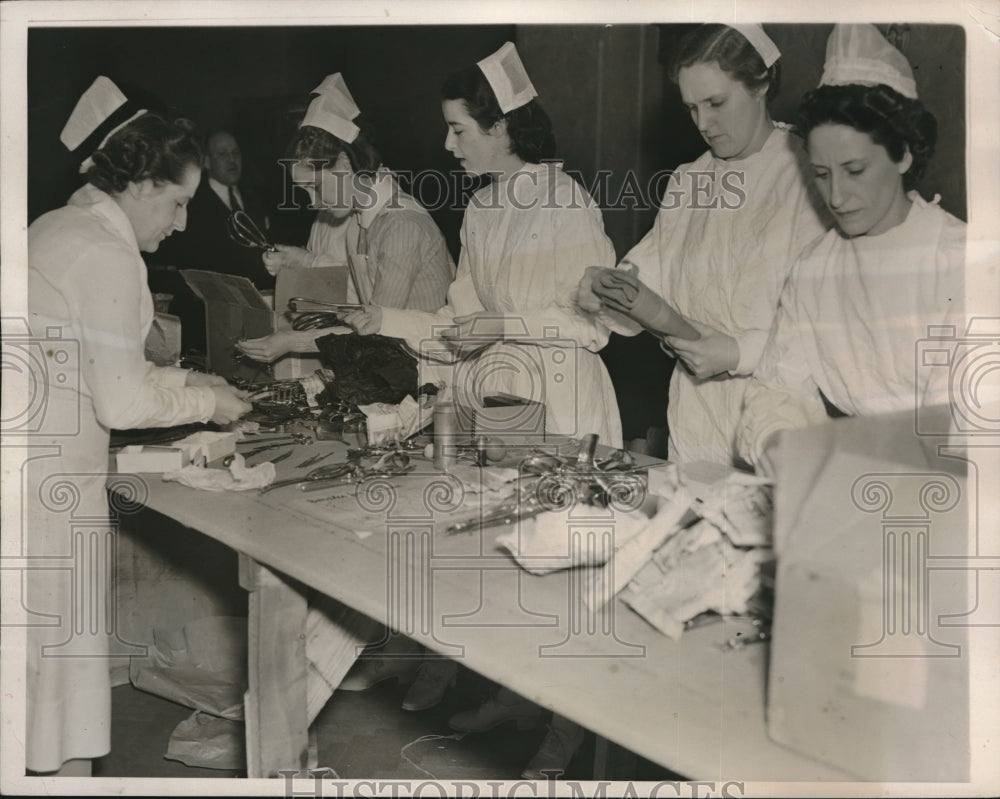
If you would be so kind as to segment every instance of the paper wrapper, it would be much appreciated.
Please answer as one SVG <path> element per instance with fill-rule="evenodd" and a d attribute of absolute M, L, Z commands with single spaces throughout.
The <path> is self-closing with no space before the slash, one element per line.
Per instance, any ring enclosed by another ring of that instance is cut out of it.
<path fill-rule="evenodd" d="M 770 546 L 772 541 L 772 520 L 773 510 L 771 481 L 743 472 L 731 472 L 725 479 L 697 492 L 692 508 L 698 515 L 710 522 L 728 537 L 729 541 L 736 546 Z"/>
<path fill-rule="evenodd" d="M 154 646 L 150 648 L 148 658 L 133 658 L 130 673 L 131 681 L 137 688 L 211 715 L 234 720 L 243 720 L 243 693 L 246 688 L 246 620 L 238 617 L 207 617 L 187 623 L 181 630 L 154 630 Z"/>
<path fill-rule="evenodd" d="M 641 568 L 622 594 L 623 601 L 655 627 L 672 639 L 680 638 L 685 622 L 707 611 L 714 611 L 722 615 L 741 614 L 747 612 L 747 602 L 759 588 L 758 565 L 772 557 L 770 548 L 736 549 L 714 525 L 704 519 L 670 537 Z"/>
<path fill-rule="evenodd" d="M 377 445 L 405 440 L 427 426 L 432 421 L 433 405 L 424 408 L 408 394 L 403 401 L 395 405 L 388 403 L 375 403 L 357 406 L 366 418 L 369 445 Z"/>
<path fill-rule="evenodd" d="M 165 759 L 179 761 L 190 767 L 243 771 L 246 765 L 245 729 L 242 723 L 196 711 L 176 726 L 169 740 Z"/>
<path fill-rule="evenodd" d="M 690 509 L 693 496 L 682 486 L 676 489 L 670 498 L 659 497 L 655 513 L 630 540 L 618 547 L 613 559 L 604 565 L 592 578 L 586 594 L 586 601 L 591 610 L 599 610 L 627 585 L 649 559 L 662 542 L 678 530 L 681 522 Z"/>

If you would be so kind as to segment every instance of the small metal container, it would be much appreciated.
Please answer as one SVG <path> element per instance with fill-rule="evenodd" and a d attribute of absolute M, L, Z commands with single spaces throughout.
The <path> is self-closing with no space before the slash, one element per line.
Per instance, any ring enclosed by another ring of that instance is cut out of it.
<path fill-rule="evenodd" d="M 448 471 L 456 461 L 456 448 L 458 441 L 458 422 L 456 408 L 452 402 L 438 402 L 435 407 L 433 418 L 433 433 L 434 437 L 433 458 L 434 467 L 442 471 Z"/>

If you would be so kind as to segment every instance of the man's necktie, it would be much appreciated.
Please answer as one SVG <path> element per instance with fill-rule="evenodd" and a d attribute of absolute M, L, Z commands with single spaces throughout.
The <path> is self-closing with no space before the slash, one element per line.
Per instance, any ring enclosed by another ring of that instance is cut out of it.
<path fill-rule="evenodd" d="M 237 198 L 234 186 L 230 185 L 228 188 L 229 203 L 231 212 L 242 210 L 241 206 Z"/>
<path fill-rule="evenodd" d="M 357 251 L 359 255 L 368 256 L 368 244 L 367 229 L 363 226 L 359 224 L 359 230 L 357 246 Z"/>

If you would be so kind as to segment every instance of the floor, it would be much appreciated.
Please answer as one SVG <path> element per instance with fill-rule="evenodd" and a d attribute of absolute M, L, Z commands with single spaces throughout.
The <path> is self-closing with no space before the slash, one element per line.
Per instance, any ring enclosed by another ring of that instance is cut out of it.
<path fill-rule="evenodd" d="M 535 729 L 519 732 L 509 723 L 483 734 L 459 736 L 446 725 L 450 714 L 477 704 L 491 690 L 487 680 L 463 668 L 455 685 L 438 708 L 414 713 L 401 710 L 400 705 L 406 689 L 395 681 L 386 681 L 364 692 L 337 692 L 318 717 L 314 727 L 320 766 L 331 767 L 341 778 L 516 780 L 547 732 L 544 721 Z M 182 778 L 226 778 L 246 776 L 236 769 L 192 767 L 164 757 L 173 728 L 193 713 L 190 709 L 124 684 L 113 689 L 112 753 L 96 762 L 94 776 Z M 682 778 L 647 761 L 618 750 L 618 762 L 628 763 L 629 774 L 608 775 L 620 779 L 651 780 L 674 780 Z M 563 778 L 586 780 L 594 777 L 595 737 L 588 733 Z"/>

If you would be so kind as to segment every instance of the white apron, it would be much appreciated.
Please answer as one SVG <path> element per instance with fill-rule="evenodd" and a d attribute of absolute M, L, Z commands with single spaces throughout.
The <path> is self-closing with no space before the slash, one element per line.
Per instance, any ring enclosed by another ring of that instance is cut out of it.
<path fill-rule="evenodd" d="M 922 357 L 922 349 L 953 349 L 960 353 L 965 334 L 964 308 L 965 223 L 911 191 L 912 204 L 904 222 L 878 235 L 847 238 L 835 228 L 805 251 L 789 277 L 773 331 L 747 394 L 739 432 L 740 450 L 755 463 L 767 438 L 774 432 L 820 423 L 827 418 L 820 392 L 839 410 L 849 415 L 867 416 L 948 403 L 953 366 Z M 946 326 L 953 328 L 953 341 L 924 343 L 932 334 Z"/>
<path fill-rule="evenodd" d="M 608 329 L 577 311 L 572 302 L 576 287 L 588 265 L 611 266 L 615 259 L 613 247 L 605 234 L 600 210 L 582 187 L 555 164 L 526 164 L 520 171 L 475 193 L 466 210 L 461 234 L 462 248 L 456 278 L 449 291 L 448 304 L 434 315 L 384 308 L 381 333 L 406 339 L 414 349 L 440 347 L 433 326 L 450 324 L 453 317 L 485 310 L 503 316 L 507 329 L 518 341 L 494 344 L 479 357 L 473 370 L 466 365 L 443 376 L 457 392 L 470 392 L 478 398 L 502 392 L 545 404 L 547 431 L 572 436 L 597 433 L 602 444 L 621 447 L 621 424 L 612 383 L 598 352 L 607 342 Z"/>
<path fill-rule="evenodd" d="M 828 227 L 821 202 L 803 178 L 803 150 L 800 139 L 778 124 L 759 152 L 740 160 L 717 160 L 709 150 L 694 162 L 678 168 L 667 189 L 653 228 L 622 260 L 637 265 L 640 279 L 685 317 L 710 326 L 736 339 L 740 350 L 739 365 L 729 374 L 706 380 L 691 377 L 679 363 L 671 376 L 667 409 L 670 460 L 682 462 L 705 461 L 729 465 L 736 461 L 735 433 L 748 377 L 756 365 L 775 314 L 783 282 L 800 251 Z M 612 328 L 633 335 L 639 329 L 626 323 Z"/>
<path fill-rule="evenodd" d="M 109 655 L 128 650 L 117 642 L 107 611 L 115 609 L 107 588 L 114 546 L 106 490 L 110 428 L 162 426 L 208 420 L 214 412 L 214 396 L 208 388 L 184 388 L 187 370 L 155 367 L 144 359 L 144 343 L 154 316 L 143 263 L 128 218 L 108 195 L 89 185 L 75 192 L 68 205 L 36 220 L 29 229 L 29 326 L 35 339 L 60 337 L 62 341 L 42 347 L 50 356 L 41 390 L 47 392 L 39 423 L 44 432 L 31 442 L 58 449 L 58 456 L 33 459 L 27 464 L 25 545 L 34 565 L 26 574 L 27 609 L 37 619 L 48 617 L 48 625 L 28 627 L 26 768 L 36 771 L 57 771 L 67 759 L 102 757 L 110 749 L 110 704 Z"/>

